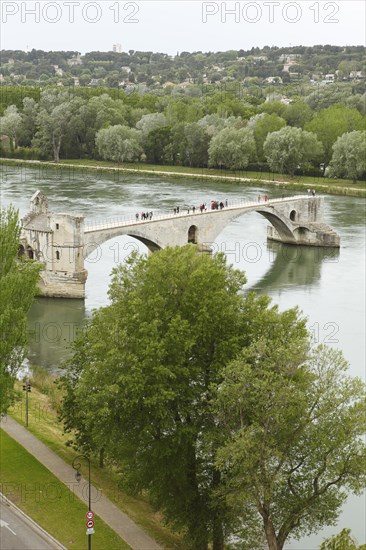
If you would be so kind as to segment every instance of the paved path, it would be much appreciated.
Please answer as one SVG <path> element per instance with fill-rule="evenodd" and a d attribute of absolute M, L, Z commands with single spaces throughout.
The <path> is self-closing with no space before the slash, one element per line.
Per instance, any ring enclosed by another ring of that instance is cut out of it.
<path fill-rule="evenodd" d="M 75 495 L 87 504 L 88 490 L 87 492 L 88 483 L 83 477 L 78 484 L 75 480 L 75 470 L 27 430 L 13 419 L 7 415 L 0 423 L 0 427 L 11 437 L 19 443 L 41 463 L 49 469 L 53 474 L 70 488 L 71 486 Z M 108 499 L 103 495 L 102 491 L 92 487 L 92 510 L 111 527 L 122 539 L 130 545 L 133 550 L 162 550 L 160 546 L 152 539 L 124 513 L 120 510 Z"/>

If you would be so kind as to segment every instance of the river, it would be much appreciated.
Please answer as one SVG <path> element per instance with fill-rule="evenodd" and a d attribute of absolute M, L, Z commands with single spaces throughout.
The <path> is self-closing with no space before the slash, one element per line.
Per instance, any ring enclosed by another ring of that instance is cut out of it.
<path fill-rule="evenodd" d="M 298 305 L 306 317 L 315 342 L 323 342 L 342 350 L 350 365 L 350 373 L 365 380 L 365 261 L 366 239 L 365 224 L 366 200 L 362 198 L 325 196 L 325 219 L 341 236 L 341 250 L 295 247 L 266 242 L 266 227 L 268 222 L 259 214 L 252 212 L 242 216 L 226 227 L 214 244 L 214 249 L 225 252 L 229 262 L 245 272 L 247 277 L 246 289 L 269 294 L 281 310 Z M 23 216 L 29 209 L 29 201 L 35 190 L 40 189 L 49 198 L 49 208 L 54 211 L 81 212 L 89 221 L 134 214 L 143 211 L 172 211 L 175 206 L 185 207 L 215 200 L 255 200 L 258 194 L 268 193 L 269 197 L 280 196 L 284 191 L 271 187 L 245 187 L 241 184 L 208 181 L 204 179 L 194 180 L 138 175 L 40 167 L 28 168 L 1 165 L 1 203 L 3 207 L 12 203 Z M 86 318 L 97 308 L 108 303 L 108 285 L 111 269 L 134 249 L 146 252 L 146 246 L 128 237 L 121 237 L 107 242 L 85 261 L 88 276 L 85 301 L 37 298 L 29 314 L 30 349 L 28 358 L 31 364 L 41 365 L 51 370 L 57 370 L 62 360 L 68 357 L 70 344 Z M 287 544 L 287 550 L 315 550 L 326 536 L 338 532 L 344 527 L 349 527 L 360 543 L 366 543 L 365 523 L 366 511 L 365 498 L 350 497 L 337 526 L 324 529 L 320 534 Z"/>

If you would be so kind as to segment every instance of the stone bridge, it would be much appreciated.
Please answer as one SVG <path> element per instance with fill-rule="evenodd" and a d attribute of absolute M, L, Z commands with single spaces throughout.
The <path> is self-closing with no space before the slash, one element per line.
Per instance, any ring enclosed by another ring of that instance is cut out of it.
<path fill-rule="evenodd" d="M 32 196 L 30 213 L 23 218 L 20 253 L 44 263 L 44 268 L 41 274 L 40 290 L 42 295 L 54 297 L 84 298 L 87 275 L 84 265 L 84 260 L 103 243 L 117 236 L 126 235 L 136 239 L 145 244 L 150 252 L 171 246 L 182 246 L 190 242 L 207 251 L 227 224 L 247 212 L 255 211 L 264 216 L 271 224 L 268 228 L 267 239 L 298 245 L 329 247 L 340 247 L 340 239 L 336 232 L 323 221 L 323 198 L 310 196 L 285 197 L 266 201 L 233 203 L 219 210 L 193 211 L 182 211 L 176 214 L 155 214 L 147 220 L 137 220 L 133 218 L 85 224 L 83 215 L 67 213 L 55 213 L 48 210 L 48 199 L 39 190 Z"/>

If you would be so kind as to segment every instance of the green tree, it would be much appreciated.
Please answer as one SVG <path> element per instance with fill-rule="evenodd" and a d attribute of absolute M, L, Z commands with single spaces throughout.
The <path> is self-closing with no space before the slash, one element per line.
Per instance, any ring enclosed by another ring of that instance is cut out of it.
<path fill-rule="evenodd" d="M 23 101 L 22 121 L 21 126 L 19 133 L 19 144 L 22 146 L 28 147 L 32 145 L 32 140 L 36 132 L 37 128 L 36 124 L 37 120 L 38 110 L 38 104 L 34 99 L 29 97 L 25 97 Z"/>
<path fill-rule="evenodd" d="M 130 109 L 120 100 L 114 100 L 107 94 L 103 94 L 97 97 L 93 97 L 87 101 L 82 101 L 71 119 L 69 127 L 69 132 L 76 142 L 79 152 L 79 156 L 87 155 L 91 157 L 95 156 L 96 151 L 95 138 L 98 131 L 111 125 L 117 125 L 119 124 L 126 125 Z M 70 138 L 69 142 L 73 143 Z"/>
<path fill-rule="evenodd" d="M 136 129 L 140 131 L 142 136 L 142 141 L 145 142 L 149 133 L 156 129 L 167 126 L 167 121 L 165 115 L 161 113 L 152 113 L 141 116 L 143 117 L 138 121 L 136 125 Z"/>
<path fill-rule="evenodd" d="M 16 396 L 14 389 L 14 382 L 25 355 L 25 347 L 27 339 L 27 320 L 26 316 L 36 293 L 40 267 L 31 261 L 18 258 L 18 252 L 20 240 L 20 228 L 17 211 L 11 208 L 0 210 L 0 299 L 1 306 L 0 315 L 0 415 L 5 414 L 8 408 L 13 402 Z"/>
<path fill-rule="evenodd" d="M 228 127 L 222 130 L 215 135 L 212 139 L 209 146 L 209 166 L 224 166 L 228 169 L 234 170 L 246 168 L 255 158 L 256 154 L 256 147 L 253 132 L 250 128 L 243 128 L 237 129 Z"/>
<path fill-rule="evenodd" d="M 323 541 L 321 545 L 319 550 L 366 550 L 366 544 L 358 545 L 355 539 L 352 537 L 350 529 L 345 528 L 338 534 L 330 537 Z"/>
<path fill-rule="evenodd" d="M 208 147 L 210 139 L 205 130 L 196 122 L 184 124 L 184 139 L 180 147 L 181 162 L 192 167 L 207 166 L 208 156 Z"/>
<path fill-rule="evenodd" d="M 47 89 L 42 93 L 39 108 L 39 112 L 37 118 L 37 132 L 33 140 L 33 144 L 46 154 L 52 152 L 54 161 L 58 162 L 60 158 L 60 151 L 63 139 L 67 132 L 73 114 L 72 107 L 72 103 L 69 99 L 67 92 L 60 92 L 57 90 Z"/>
<path fill-rule="evenodd" d="M 314 133 L 324 146 L 324 154 L 323 161 L 328 164 L 332 156 L 332 145 L 336 142 L 337 138 L 348 132 L 365 129 L 365 119 L 356 109 L 347 107 L 343 105 L 335 105 L 319 111 L 313 119 L 304 126 L 306 130 Z"/>
<path fill-rule="evenodd" d="M 244 274 L 226 265 L 224 255 L 209 257 L 197 252 L 195 247 L 188 245 L 159 251 L 148 258 L 132 256 L 125 264 L 115 269 L 110 291 L 111 304 L 96 312 L 76 347 L 75 353 L 68 366 L 68 373 L 64 381 L 67 396 L 63 408 L 63 416 L 68 430 L 77 429 L 78 441 L 96 450 L 105 449 L 106 457 L 120 465 L 122 482 L 132 490 L 148 490 L 151 501 L 161 510 L 168 521 L 186 534 L 186 548 L 207 550 L 210 540 L 215 550 L 223 550 L 224 539 L 228 538 L 237 519 L 217 493 L 223 481 L 213 462 L 220 439 L 220 427 L 210 404 L 222 380 L 222 369 L 237 353 L 266 332 L 270 335 L 270 326 L 285 325 L 286 337 L 296 336 L 298 342 L 307 337 L 303 321 L 299 321 L 295 312 L 279 314 L 275 308 L 268 309 L 268 297 L 238 293 L 245 281 Z"/>
<path fill-rule="evenodd" d="M 351 178 L 355 184 L 359 177 L 366 173 L 366 157 L 365 153 L 366 143 L 366 131 L 354 131 L 352 132 L 346 133 L 339 137 L 333 147 L 333 154 L 332 159 L 328 168 L 327 175 L 331 176 Z"/>
<path fill-rule="evenodd" d="M 269 114 L 275 114 L 280 117 L 284 119 L 287 108 L 285 104 L 280 102 L 281 101 L 269 101 L 259 105 L 261 106 L 257 109 L 261 112 L 263 112 Z"/>
<path fill-rule="evenodd" d="M 139 134 L 137 131 L 126 126 L 116 125 L 108 128 L 99 130 L 96 136 L 96 145 L 100 156 L 104 159 L 116 162 L 133 162 L 140 159 L 142 152 L 142 148 L 140 144 Z"/>
<path fill-rule="evenodd" d="M 243 522 L 248 518 L 262 526 L 269 550 L 282 550 L 288 538 L 297 538 L 318 531 L 323 525 L 335 524 L 349 491 L 360 495 L 366 484 L 366 447 L 361 438 L 365 432 L 366 408 L 365 384 L 359 379 L 346 376 L 348 366 L 340 351 L 318 346 L 304 362 L 305 346 L 294 337 L 288 337 L 282 327 L 273 326 L 273 330 L 277 336 L 257 341 L 243 351 L 240 357 L 224 369 L 223 376 L 224 380 L 217 395 L 216 408 L 224 442 L 217 454 L 216 465 L 226 480 L 223 493 L 234 509 L 243 513 Z"/>
<path fill-rule="evenodd" d="M 302 101 L 296 101 L 288 105 L 284 114 L 284 118 L 289 126 L 304 128 L 304 125 L 311 120 L 313 116 L 313 112 L 306 102 Z"/>
<path fill-rule="evenodd" d="M 317 139 L 315 134 L 293 127 L 285 127 L 280 130 L 269 134 L 264 142 L 263 149 L 266 159 L 272 170 L 293 175 L 297 169 L 306 169 L 310 168 L 312 162 L 318 161 L 322 155 L 322 145 Z"/>
<path fill-rule="evenodd" d="M 1 133 L 7 136 L 10 140 L 11 147 L 12 149 L 16 148 L 17 144 L 17 140 L 22 121 L 22 117 L 15 105 L 11 105 L 6 108 L 4 114 L 0 119 L 0 129 Z"/>
<path fill-rule="evenodd" d="M 277 131 L 286 126 L 286 121 L 282 118 L 275 114 L 262 113 L 251 118 L 248 123 L 248 127 L 253 128 L 255 142 L 256 144 L 257 158 L 260 163 L 264 162 L 265 158 L 263 150 L 263 146 L 266 139 L 267 135 L 275 131 Z"/>
<path fill-rule="evenodd" d="M 165 126 L 152 130 L 148 135 L 145 144 L 144 149 L 146 156 L 147 162 L 155 164 L 164 164 L 166 157 L 166 147 L 168 147 L 171 141 L 171 127 Z"/>

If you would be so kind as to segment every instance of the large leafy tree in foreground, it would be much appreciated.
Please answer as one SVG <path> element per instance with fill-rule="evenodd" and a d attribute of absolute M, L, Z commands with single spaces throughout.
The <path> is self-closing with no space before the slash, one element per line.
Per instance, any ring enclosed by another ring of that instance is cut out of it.
<path fill-rule="evenodd" d="M 311 429 L 315 415 L 308 403 L 320 408 L 327 383 L 338 379 L 330 377 L 319 387 L 319 403 L 313 401 L 312 386 L 317 377 L 308 366 L 309 340 L 304 321 L 295 308 L 281 313 L 274 307 L 270 307 L 268 297 L 240 293 L 246 277 L 226 264 L 223 255 L 208 256 L 198 253 L 192 245 L 159 251 L 148 258 L 132 255 L 125 264 L 115 269 L 110 290 L 111 305 L 97 311 L 77 344 L 63 381 L 65 396 L 62 413 L 66 431 L 74 432 L 77 446 L 87 452 L 103 450 L 105 457 L 119 466 L 123 484 L 135 491 L 148 490 L 151 501 L 162 511 L 167 521 L 185 534 L 187 548 L 206 550 L 211 542 L 213 550 L 222 550 L 233 534 L 238 535 L 242 549 L 247 541 L 252 550 L 261 534 L 255 482 L 270 483 L 279 476 L 275 470 L 281 460 L 298 475 L 294 496 L 284 501 L 285 481 L 278 488 L 268 484 L 276 528 L 286 515 L 295 510 L 296 521 L 289 524 L 287 535 L 304 523 L 304 529 L 314 530 L 335 517 L 342 500 L 330 484 L 326 506 L 310 499 L 305 513 L 296 515 L 302 489 L 306 490 L 313 480 L 312 462 L 302 467 L 291 443 L 300 445 L 305 457 L 327 463 L 328 443 L 321 444 L 321 433 L 332 435 L 331 419 L 338 422 L 338 400 L 330 394 L 323 406 L 329 409 L 329 415 L 319 416 L 319 434 Z M 354 490 L 363 483 L 359 460 L 354 454 L 348 466 L 348 451 L 358 442 L 360 406 L 358 402 L 359 391 L 356 383 L 344 389 L 356 400 L 354 416 L 344 416 L 343 438 L 337 436 L 338 453 L 345 459 L 343 466 L 351 473 L 339 483 Z M 241 446 L 241 428 L 252 437 Z M 252 484 L 243 466 L 253 473 Z M 317 434 L 318 446 L 310 439 Z M 342 468 L 339 460 L 334 468 Z"/>
<path fill-rule="evenodd" d="M 297 538 L 317 531 L 323 526 L 335 523 L 349 491 L 360 494 L 366 483 L 366 450 L 362 438 L 366 426 L 365 386 L 361 380 L 346 375 L 348 365 L 339 351 L 320 346 L 311 353 L 307 361 L 295 369 L 293 360 L 298 354 L 295 342 L 290 338 L 287 343 L 260 340 L 248 347 L 223 372 L 224 381 L 220 388 L 216 404 L 221 426 L 227 437 L 217 456 L 217 468 L 227 476 L 224 492 L 229 502 L 251 520 L 252 530 L 247 539 L 249 549 L 258 548 L 252 543 L 256 525 L 262 525 L 269 550 L 282 550 L 288 538 Z"/>
<path fill-rule="evenodd" d="M 134 490 L 148 489 L 151 500 L 161 509 L 169 522 L 186 533 L 187 547 L 204 550 L 212 539 L 215 550 L 222 549 L 225 535 L 237 519 L 222 500 L 216 498 L 216 492 L 222 483 L 221 475 L 214 463 L 220 431 L 211 403 L 222 380 L 222 369 L 244 347 L 261 335 L 269 338 L 274 324 L 285 324 L 284 335 L 296 337 L 302 350 L 307 339 L 303 321 L 298 321 L 296 311 L 280 315 L 275 308 L 268 308 L 269 299 L 251 294 L 244 297 L 239 292 L 245 282 L 244 274 L 227 266 L 222 255 L 211 257 L 197 253 L 194 246 L 162 250 L 147 259 L 132 256 L 126 264 L 116 268 L 110 290 L 111 305 L 97 311 L 80 341 L 69 365 L 69 373 L 64 382 L 67 392 L 62 413 L 68 430 L 77 429 L 77 440 L 84 449 L 104 449 L 106 457 L 120 463 L 124 483 Z"/>
<path fill-rule="evenodd" d="M 1 305 L 0 314 L 0 414 L 5 414 L 15 397 L 14 386 L 16 375 L 24 358 L 27 332 L 27 322 L 26 315 L 32 302 L 37 289 L 37 283 L 39 275 L 39 266 L 28 260 L 18 259 L 18 254 L 20 231 L 17 212 L 10 208 L 6 210 L 0 210 L 0 301 Z"/>

